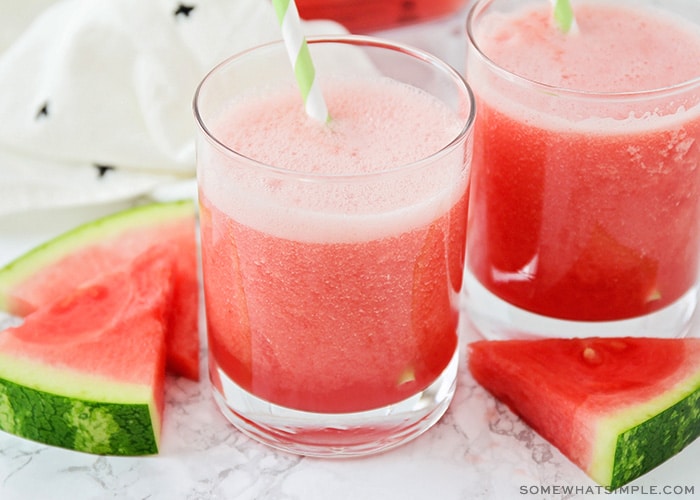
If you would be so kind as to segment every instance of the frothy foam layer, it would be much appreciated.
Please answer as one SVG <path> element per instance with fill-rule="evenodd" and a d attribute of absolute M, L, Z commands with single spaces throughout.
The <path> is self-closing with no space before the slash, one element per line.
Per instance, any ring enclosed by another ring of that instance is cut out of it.
<path fill-rule="evenodd" d="M 593 1 L 576 3 L 576 15 L 580 28 L 578 34 L 564 34 L 552 24 L 551 14 L 546 4 L 519 10 L 509 14 L 491 13 L 485 15 L 475 34 L 481 51 L 500 66 L 527 79 L 504 78 L 480 57 L 470 57 L 468 68 L 469 78 L 478 97 L 492 107 L 521 121 L 549 130 L 587 134 L 635 134 L 681 127 L 685 123 L 700 116 L 700 66 L 689 62 L 700 60 L 700 37 L 690 22 L 648 6 L 613 6 Z M 551 86 L 540 87 L 527 81 Z"/>
<path fill-rule="evenodd" d="M 234 103 L 223 113 L 214 130 L 219 140 L 245 157 L 200 147 L 200 183 L 203 195 L 220 209 L 242 223 L 275 236 L 303 241 L 346 242 L 370 240 L 395 234 L 428 224 L 451 208 L 464 192 L 467 175 L 465 146 L 446 148 L 461 132 L 465 122 L 442 103 L 426 93 L 391 80 L 332 81 L 323 88 L 332 119 L 329 125 L 319 124 L 305 116 L 297 88 L 287 86 L 250 95 Z M 277 171 L 266 169 L 257 162 L 289 170 Z M 432 156 L 436 157 L 407 167 L 402 167 Z"/>
<path fill-rule="evenodd" d="M 490 15 L 477 34 L 481 50 L 500 66 L 514 73 L 540 83 L 570 89 L 600 92 L 629 92 L 662 88 L 700 78 L 700 40 L 697 35 L 697 27 L 681 18 L 659 10 L 634 6 L 621 7 L 598 2 L 575 4 L 575 13 L 580 32 L 574 35 L 561 33 L 552 23 L 549 7 L 544 2 L 535 8 L 515 12 L 509 15 Z"/>
<path fill-rule="evenodd" d="M 387 79 L 381 85 L 358 81 L 333 81 L 322 87 L 333 119 L 327 124 L 321 124 L 308 118 L 303 109 L 298 90 L 289 86 L 242 97 L 231 105 L 221 118 L 214 132 L 227 146 L 240 154 L 269 165 L 301 172 L 332 174 L 361 174 L 387 170 L 423 159 L 440 150 L 458 135 L 461 125 L 452 112 L 438 100 L 415 88 Z"/>

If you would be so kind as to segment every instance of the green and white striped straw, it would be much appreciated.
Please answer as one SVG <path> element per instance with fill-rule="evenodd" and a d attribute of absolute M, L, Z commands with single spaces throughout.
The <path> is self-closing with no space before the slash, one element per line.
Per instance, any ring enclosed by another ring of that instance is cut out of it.
<path fill-rule="evenodd" d="M 578 32 L 578 28 L 570 0 L 550 0 L 553 7 L 553 16 L 556 26 L 564 33 L 569 33 L 574 34 Z"/>
<path fill-rule="evenodd" d="M 315 70 L 306 39 L 303 34 L 297 8 L 294 0 L 272 0 L 273 5 L 282 31 L 282 36 L 291 62 L 294 70 L 296 79 L 304 101 L 306 113 L 313 118 L 322 122 L 328 122 L 330 118 L 326 104 L 315 78 Z"/>

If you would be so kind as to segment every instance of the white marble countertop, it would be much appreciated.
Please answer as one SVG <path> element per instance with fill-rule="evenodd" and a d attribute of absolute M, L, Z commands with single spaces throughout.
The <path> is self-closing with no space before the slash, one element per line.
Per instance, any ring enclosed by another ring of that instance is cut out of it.
<path fill-rule="evenodd" d="M 700 442 L 693 443 L 682 453 L 629 485 L 626 493 L 608 494 L 474 382 L 466 368 L 466 356 L 462 354 L 458 386 L 453 404 L 438 424 L 413 442 L 380 455 L 355 459 L 327 460 L 294 456 L 257 444 L 233 428 L 215 407 L 205 375 L 199 383 L 177 378 L 168 378 L 161 453 L 155 456 L 132 458 L 95 456 L 37 444 L 0 431 L 0 500 L 81 500 L 96 499 L 203 500 L 223 499 L 324 500 L 333 499 L 400 500 L 543 499 L 646 498 L 657 496 L 675 499 L 700 498 Z M 61 210 L 46 214 L 28 214 L 0 220 L 0 265 L 46 238 L 112 207 L 88 210 Z M 436 52 L 459 69 L 462 65 L 461 27 L 453 23 L 438 28 L 443 37 L 435 36 L 435 27 L 390 34 Z M 461 330 L 463 345 L 477 337 L 466 323 Z M 662 494 L 670 486 L 672 495 Z"/>

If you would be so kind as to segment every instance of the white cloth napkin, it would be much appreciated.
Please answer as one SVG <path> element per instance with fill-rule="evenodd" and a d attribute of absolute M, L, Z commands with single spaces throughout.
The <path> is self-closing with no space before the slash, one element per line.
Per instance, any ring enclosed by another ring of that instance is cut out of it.
<path fill-rule="evenodd" d="M 216 63 L 238 51 L 280 37 L 280 30 L 271 4 L 265 0 L 0 0 L 0 216 L 29 210 L 105 202 L 137 196 L 194 176 L 194 122 L 191 105 L 197 83 Z M 342 26 L 325 21 L 304 24 L 306 33 L 343 33 Z"/>

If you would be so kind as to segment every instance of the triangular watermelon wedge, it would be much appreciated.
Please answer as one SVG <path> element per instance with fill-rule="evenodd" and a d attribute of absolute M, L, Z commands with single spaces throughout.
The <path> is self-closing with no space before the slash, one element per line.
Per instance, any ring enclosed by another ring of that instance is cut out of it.
<path fill-rule="evenodd" d="M 550 442 L 598 483 L 610 489 L 615 489 L 639 477 L 679 452 L 700 435 L 700 339 L 620 338 L 580 338 L 500 341 L 478 341 L 469 345 L 469 367 L 476 381 L 507 405 L 538 433 Z"/>
<path fill-rule="evenodd" d="M 96 454 L 125 455 L 153 454 L 157 452 L 164 403 L 165 355 L 165 332 L 173 288 L 173 273 L 168 251 L 155 246 L 125 268 L 101 276 L 96 280 L 81 285 L 68 294 L 28 315 L 21 325 L 0 332 L 0 429 L 42 443 Z"/>
<path fill-rule="evenodd" d="M 195 206 L 192 199 L 172 202 L 151 203 L 124 210 L 77 227 L 37 247 L 0 269 L 0 310 L 22 317 L 53 300 L 57 294 L 65 293 L 83 283 L 128 263 L 154 245 L 164 244 L 174 261 L 174 290 L 172 308 L 173 314 L 168 333 L 168 369 L 196 381 L 199 377 L 199 337 L 198 326 L 199 296 L 197 262 Z"/>

